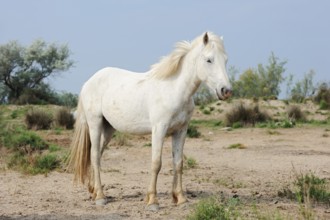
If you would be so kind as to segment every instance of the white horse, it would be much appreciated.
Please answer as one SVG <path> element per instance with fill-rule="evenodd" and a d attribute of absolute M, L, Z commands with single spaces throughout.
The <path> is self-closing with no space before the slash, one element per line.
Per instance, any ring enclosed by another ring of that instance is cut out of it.
<path fill-rule="evenodd" d="M 156 187 L 157 177 L 160 170 L 162 161 L 161 157 L 164 138 L 168 135 L 172 136 L 172 147 L 174 175 L 172 189 L 173 203 L 181 204 L 187 201 L 182 190 L 183 149 L 188 125 L 194 108 L 193 96 L 201 83 L 205 82 L 213 93 L 222 101 L 231 95 L 231 86 L 226 71 L 227 58 L 223 44 L 223 39 L 211 33 L 205 33 L 191 42 L 178 42 L 173 52 L 151 67 L 150 71 L 143 73 L 136 73 L 116 68 L 104 68 L 97 72 L 83 85 L 80 95 L 77 111 L 77 117 L 71 151 L 69 166 L 74 171 L 75 179 L 82 183 L 89 179 L 89 190 L 98 205 L 106 205 L 106 198 L 103 192 L 100 176 L 100 161 L 104 148 L 109 142 L 115 130 L 135 134 L 152 134 L 152 147 L 151 180 L 146 196 L 147 210 L 158 210 L 157 192 Z"/>

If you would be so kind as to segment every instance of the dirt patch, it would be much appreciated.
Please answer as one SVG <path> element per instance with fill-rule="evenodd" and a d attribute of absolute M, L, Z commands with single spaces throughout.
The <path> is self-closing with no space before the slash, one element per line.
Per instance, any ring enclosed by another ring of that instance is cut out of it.
<path fill-rule="evenodd" d="M 59 172 L 53 172 L 47 175 L 27 176 L 8 170 L 3 170 L 0 174 L 0 219 L 7 219 L 123 219 L 182 219 L 191 212 L 193 204 L 205 197 L 222 194 L 228 197 L 236 196 L 245 201 L 254 200 L 258 206 L 291 213 L 291 209 L 298 210 L 297 203 L 278 197 L 277 192 L 289 182 L 293 174 L 293 170 L 300 172 L 312 171 L 317 175 L 324 178 L 330 179 L 330 137 L 322 137 L 325 128 L 305 127 L 290 129 L 277 129 L 278 135 L 270 135 L 265 129 L 249 128 L 227 131 L 219 129 L 202 129 L 202 138 L 196 139 L 187 139 L 185 147 L 185 155 L 196 159 L 198 164 L 197 168 L 185 170 L 183 180 L 185 191 L 189 200 L 187 205 L 176 207 L 171 202 L 171 183 L 172 179 L 171 140 L 166 140 L 163 153 L 163 166 L 159 177 L 158 188 L 160 207 L 160 211 L 155 213 L 144 210 L 145 203 L 144 198 L 150 175 L 150 169 L 151 148 L 145 145 L 151 141 L 147 138 L 134 138 L 129 141 L 135 146 L 121 147 L 110 147 L 106 150 L 102 159 L 102 179 L 109 202 L 105 207 L 96 207 L 91 199 L 85 187 L 72 185 L 72 174 Z M 319 216 L 326 218 L 330 218 L 327 208 L 321 206 L 316 209 Z M 245 145 L 247 149 L 227 149 L 230 144 L 241 143 Z"/>
<path fill-rule="evenodd" d="M 279 197 L 278 192 L 292 182 L 295 173 L 313 172 L 317 176 L 330 180 L 330 128 L 305 125 L 287 129 L 246 128 L 229 131 L 220 127 L 198 127 L 202 134 L 201 138 L 195 139 L 187 138 L 184 153 L 186 157 L 194 158 L 197 163 L 196 168 L 184 169 L 183 182 L 183 187 L 189 201 L 186 205 L 174 206 L 171 199 L 172 175 L 172 164 L 171 141 L 169 137 L 165 142 L 163 153 L 163 165 L 158 180 L 158 193 L 160 205 L 160 210 L 156 212 L 145 211 L 145 204 L 144 199 L 150 178 L 151 141 L 149 136 L 129 136 L 128 146 L 110 146 L 104 153 L 102 160 L 102 181 L 105 193 L 108 197 L 108 204 L 103 207 L 97 207 L 91 199 L 86 187 L 72 185 L 73 174 L 57 171 L 44 175 L 28 176 L 6 169 L 6 153 L 5 148 L 0 148 L 0 219 L 153 219 L 183 219 L 192 211 L 194 204 L 204 198 L 214 195 L 227 198 L 239 198 L 246 207 L 245 218 L 250 218 L 253 204 L 260 210 L 272 212 L 278 212 L 295 216 L 299 214 L 299 204 L 288 199 Z M 206 115 L 197 107 L 192 119 L 203 120 L 223 120 L 225 112 L 239 101 L 232 103 L 221 102 L 211 105 L 214 109 L 210 115 Z M 52 131 L 39 131 L 41 136 L 50 142 L 67 149 L 70 144 L 71 131 Z M 283 117 L 288 106 L 282 101 L 262 101 L 258 104 L 270 114 Z M 302 107 L 310 119 L 324 120 L 328 117 L 328 113 L 318 111 L 314 105 L 308 103 Z M 314 205 L 313 209 L 317 217 L 321 219 L 330 219 L 329 207 L 322 205 Z M 245 149 L 227 149 L 232 144 L 243 144 Z M 253 104 L 250 100 L 247 104 Z"/>

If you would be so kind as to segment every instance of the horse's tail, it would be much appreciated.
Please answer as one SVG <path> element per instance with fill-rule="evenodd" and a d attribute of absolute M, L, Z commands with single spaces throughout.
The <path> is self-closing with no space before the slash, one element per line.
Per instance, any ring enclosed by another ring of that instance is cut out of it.
<path fill-rule="evenodd" d="M 71 151 L 69 156 L 68 165 L 68 170 L 73 171 L 74 175 L 74 182 L 79 182 L 84 184 L 86 179 L 88 179 L 90 174 L 89 170 L 91 162 L 90 159 L 90 154 L 91 144 L 90 139 L 89 128 L 86 119 L 85 113 L 82 104 L 81 98 L 80 97 L 76 113 L 75 129 L 71 145 Z"/>

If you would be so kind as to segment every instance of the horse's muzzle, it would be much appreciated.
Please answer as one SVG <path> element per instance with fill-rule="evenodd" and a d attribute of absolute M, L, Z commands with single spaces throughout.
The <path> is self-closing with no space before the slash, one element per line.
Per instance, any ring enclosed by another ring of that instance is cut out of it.
<path fill-rule="evenodd" d="M 218 88 L 216 91 L 217 97 L 218 95 L 219 100 L 225 100 L 229 98 L 229 96 L 230 98 L 232 94 L 232 90 L 230 88 L 222 87 L 219 92 Z"/>

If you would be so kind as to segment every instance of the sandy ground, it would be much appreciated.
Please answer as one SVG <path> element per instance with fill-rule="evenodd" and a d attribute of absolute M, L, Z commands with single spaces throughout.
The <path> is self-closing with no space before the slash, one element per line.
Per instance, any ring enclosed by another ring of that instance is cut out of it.
<path fill-rule="evenodd" d="M 58 171 L 46 175 L 27 176 L 14 171 L 4 169 L 0 170 L 0 219 L 183 219 L 191 212 L 195 203 L 202 199 L 212 195 L 230 198 L 237 197 L 247 206 L 247 211 L 254 204 L 263 211 L 286 213 L 293 216 L 299 212 L 299 205 L 295 202 L 278 196 L 278 192 L 293 181 L 295 173 L 301 173 L 312 172 L 318 176 L 330 180 L 330 132 L 324 127 L 307 126 L 285 129 L 277 129 L 270 133 L 268 128 L 245 128 L 228 131 L 221 128 L 201 128 L 202 137 L 197 139 L 187 138 L 184 152 L 185 156 L 193 158 L 197 161 L 197 168 L 184 169 L 183 183 L 184 189 L 189 201 L 185 206 L 174 206 L 171 202 L 172 163 L 171 158 L 171 141 L 168 137 L 165 143 L 163 153 L 163 166 L 159 175 L 158 188 L 160 207 L 158 212 L 145 211 L 145 205 L 144 198 L 150 178 L 150 168 L 151 148 L 146 146 L 150 141 L 149 137 L 130 137 L 129 146 L 110 146 L 105 152 L 102 159 L 102 180 L 109 203 L 103 207 L 95 206 L 84 186 L 74 186 L 72 182 L 72 174 Z M 312 208 L 319 219 L 330 219 L 330 209 L 324 205 L 318 205 Z M 230 144 L 242 143 L 247 149 L 227 149 Z M 251 215 L 246 211 L 246 219 Z"/>

